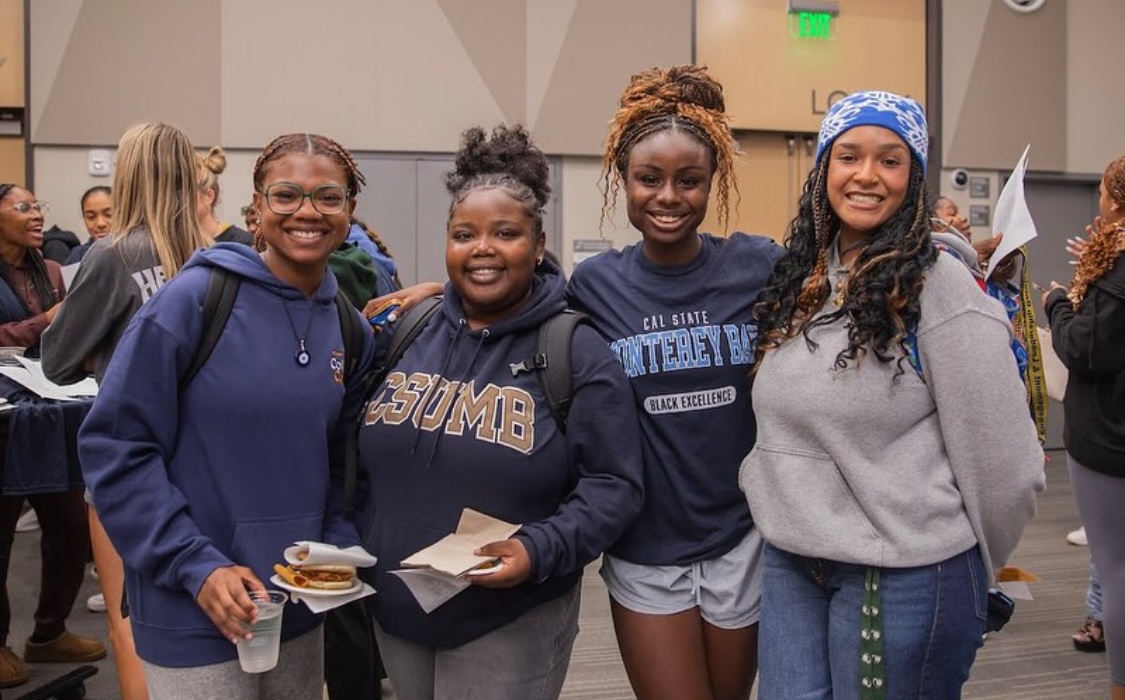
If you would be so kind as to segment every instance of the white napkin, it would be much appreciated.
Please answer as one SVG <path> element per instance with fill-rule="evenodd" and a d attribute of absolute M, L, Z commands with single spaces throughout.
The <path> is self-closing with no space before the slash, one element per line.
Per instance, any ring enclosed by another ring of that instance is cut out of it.
<path fill-rule="evenodd" d="M 341 549 L 334 545 L 310 541 L 298 541 L 284 551 L 284 558 L 291 565 L 352 565 L 358 568 L 364 568 L 374 566 L 377 560 L 375 556 L 370 554 L 359 545 L 349 547 Z M 308 556 L 304 560 L 296 558 L 300 552 L 306 552 Z"/>
<path fill-rule="evenodd" d="M 361 587 L 353 593 L 329 596 L 306 595 L 287 589 L 291 599 L 294 603 L 304 602 L 307 607 L 315 614 L 320 614 L 376 593 L 375 589 L 366 583 L 361 581 Z"/>

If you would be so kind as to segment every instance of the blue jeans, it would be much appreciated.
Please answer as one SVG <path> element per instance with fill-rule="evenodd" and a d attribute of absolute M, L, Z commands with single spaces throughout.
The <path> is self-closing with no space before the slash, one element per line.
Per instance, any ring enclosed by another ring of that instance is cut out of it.
<path fill-rule="evenodd" d="M 767 544 L 759 641 L 759 697 L 763 700 L 853 700 L 859 697 L 861 607 L 867 566 L 798 557 Z M 987 614 L 987 579 L 977 547 L 944 561 L 923 567 L 880 569 L 886 697 L 933 700 L 958 699 L 982 640 Z"/>

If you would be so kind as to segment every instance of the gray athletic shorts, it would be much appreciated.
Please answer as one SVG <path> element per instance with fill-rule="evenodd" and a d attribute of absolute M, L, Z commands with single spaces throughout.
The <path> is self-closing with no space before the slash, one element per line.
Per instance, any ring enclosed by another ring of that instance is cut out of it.
<path fill-rule="evenodd" d="M 702 618 L 711 625 L 723 629 L 737 629 L 757 624 L 760 613 L 764 541 L 756 527 L 752 529 L 736 547 L 718 558 L 681 566 L 664 566 L 636 564 L 605 554 L 600 573 L 613 600 L 630 611 L 651 615 L 669 615 L 698 607 Z"/>

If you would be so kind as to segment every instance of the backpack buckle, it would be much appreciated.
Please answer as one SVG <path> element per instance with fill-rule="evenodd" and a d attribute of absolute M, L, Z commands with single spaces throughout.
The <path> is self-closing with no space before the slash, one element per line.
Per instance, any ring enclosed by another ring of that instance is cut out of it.
<path fill-rule="evenodd" d="M 513 377 L 517 377 L 521 373 L 545 369 L 548 365 L 548 359 L 546 353 L 538 353 L 517 363 L 513 363 L 509 364 L 509 368 Z"/>

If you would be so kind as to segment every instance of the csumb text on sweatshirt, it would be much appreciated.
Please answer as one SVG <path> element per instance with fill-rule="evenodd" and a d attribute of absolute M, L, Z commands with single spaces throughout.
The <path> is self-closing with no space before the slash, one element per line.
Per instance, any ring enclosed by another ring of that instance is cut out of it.
<path fill-rule="evenodd" d="M 445 648 L 459 646 L 514 620 L 533 607 L 562 595 L 577 585 L 584 566 L 612 544 L 627 527 L 641 506 L 643 491 L 637 420 L 630 389 L 620 366 L 593 328 L 578 326 L 572 341 L 573 396 L 565 435 L 555 423 L 536 372 L 513 373 L 511 366 L 535 355 L 540 324 L 565 308 L 564 283 L 559 269 L 548 261 L 541 265 L 531 295 L 513 316 L 482 330 L 469 330 L 458 294 L 447 283 L 443 303 L 367 405 L 360 427 L 360 464 L 370 483 L 360 524 L 365 548 L 380 558 L 372 574 L 364 572 L 379 593 L 373 600 L 376 618 L 385 632 L 418 644 Z M 528 581 L 509 589 L 469 588 L 426 615 L 400 579 L 392 574 L 403 559 L 454 531 L 464 507 L 523 526 L 516 536 L 526 545 L 533 567 Z"/>
<path fill-rule="evenodd" d="M 757 333 L 751 310 L 783 249 L 764 236 L 734 233 L 727 239 L 701 234 L 702 248 L 696 259 L 681 267 L 664 267 L 653 264 L 644 256 L 643 243 L 604 253 L 577 266 L 567 293 L 575 309 L 586 312 L 619 359 L 632 385 L 641 421 L 646 494 L 645 505 L 639 517 L 610 553 L 627 561 L 651 565 L 687 564 L 719 557 L 741 541 L 752 525 L 751 515 L 737 482 L 738 465 L 754 442 L 756 430 L 750 395 L 750 370 Z"/>
<path fill-rule="evenodd" d="M 255 251 L 241 244 L 222 243 L 198 253 L 138 311 L 117 346 L 94 405 L 80 432 L 80 461 L 101 521 L 124 560 L 133 631 L 138 655 L 150 663 L 171 667 L 200 666 L 234 659 L 236 652 L 195 601 L 206 578 L 218 567 L 244 564 L 267 583 L 286 546 L 300 539 L 346 545 L 359 543 L 355 526 L 343 517 L 343 415 L 359 409 L 362 388 L 359 371 L 345 384 L 343 342 L 335 299 L 337 284 L 329 272 L 311 298 L 273 276 Z M 178 388 L 203 334 L 201 307 L 213 266 L 241 276 L 241 286 L 223 333 L 208 361 L 182 392 Z M 284 615 L 283 640 L 313 629 L 318 620 L 302 605 L 289 605 Z M 303 331 L 311 362 L 302 368 L 295 360 L 297 345 L 293 326 Z M 360 367 L 370 363 L 373 343 L 369 335 Z"/>

